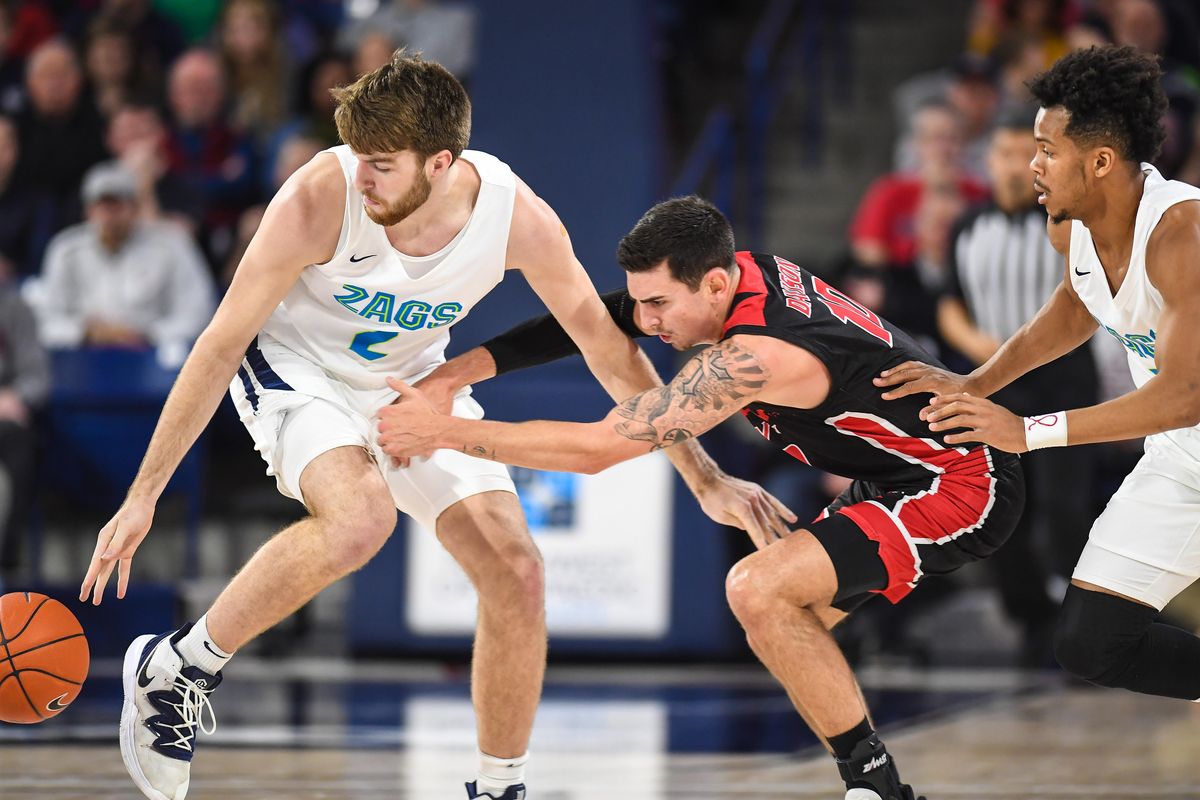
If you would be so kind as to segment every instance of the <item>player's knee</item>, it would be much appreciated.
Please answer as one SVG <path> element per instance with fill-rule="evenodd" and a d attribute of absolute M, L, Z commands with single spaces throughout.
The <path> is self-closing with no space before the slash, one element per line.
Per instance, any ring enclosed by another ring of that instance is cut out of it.
<path fill-rule="evenodd" d="M 363 566 L 379 551 L 395 529 L 397 518 L 396 510 L 390 499 L 386 502 L 378 501 L 364 504 L 356 508 L 355 513 L 336 523 L 332 528 L 332 545 L 336 550 L 338 561 L 342 572 L 350 572 Z"/>
<path fill-rule="evenodd" d="M 751 556 L 738 562 L 728 573 L 725 586 L 727 600 L 732 611 L 744 628 L 751 629 L 770 612 L 771 600 L 769 593 L 762 588 L 762 583 L 756 579 L 756 569 Z"/>
<path fill-rule="evenodd" d="M 506 557 L 505 564 L 509 585 L 508 595 L 515 611 L 526 617 L 540 613 L 544 609 L 545 597 L 545 585 L 543 561 L 536 549 L 531 549 Z"/>
<path fill-rule="evenodd" d="M 1077 677 L 1102 686 L 1117 686 L 1136 657 L 1145 632 L 1157 614 L 1156 610 L 1122 598 L 1071 586 L 1064 601 L 1055 635 L 1054 650 L 1056 658 L 1064 670 Z"/>

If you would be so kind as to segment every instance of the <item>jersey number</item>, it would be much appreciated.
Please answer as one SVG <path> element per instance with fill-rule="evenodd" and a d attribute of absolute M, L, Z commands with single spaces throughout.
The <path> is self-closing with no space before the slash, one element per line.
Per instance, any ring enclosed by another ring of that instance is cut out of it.
<path fill-rule="evenodd" d="M 348 348 L 357 355 L 366 360 L 371 361 L 384 357 L 386 353 L 378 352 L 371 349 L 373 346 L 385 343 L 397 337 L 398 332 L 370 331 L 364 331 L 355 335 Z"/>
<path fill-rule="evenodd" d="M 818 298 L 838 320 L 844 323 L 850 323 L 885 343 L 890 347 L 893 343 L 892 333 L 887 330 L 879 316 L 816 276 L 812 276 L 812 283 Z"/>

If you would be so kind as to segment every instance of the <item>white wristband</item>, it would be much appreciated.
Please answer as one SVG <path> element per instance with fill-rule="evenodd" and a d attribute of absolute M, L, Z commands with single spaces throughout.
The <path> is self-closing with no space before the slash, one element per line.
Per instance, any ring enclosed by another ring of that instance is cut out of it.
<path fill-rule="evenodd" d="M 1066 410 L 1061 412 L 1024 417 L 1023 422 L 1025 426 L 1025 438 L 1027 447 L 1029 451 L 1049 447 L 1066 446 L 1068 441 L 1067 422 Z"/>

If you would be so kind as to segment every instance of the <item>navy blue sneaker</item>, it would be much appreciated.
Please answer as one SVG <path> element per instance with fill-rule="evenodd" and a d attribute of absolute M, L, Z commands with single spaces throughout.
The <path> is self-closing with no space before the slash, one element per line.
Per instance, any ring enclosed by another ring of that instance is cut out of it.
<path fill-rule="evenodd" d="M 467 794 L 468 798 L 487 798 L 491 800 L 525 800 L 526 792 L 526 787 L 522 784 L 510 785 L 502 795 L 494 795 L 486 792 L 482 793 L 478 792 L 475 782 L 466 783 Z"/>
<path fill-rule="evenodd" d="M 124 701 L 120 729 L 121 752 L 126 768 L 138 789 L 150 800 L 185 800 L 189 785 L 190 768 L 198 731 L 210 734 L 216 730 L 216 720 L 208 696 L 221 682 L 222 674 L 211 675 L 195 667 L 185 665 L 175 645 L 191 629 L 189 625 L 176 632 L 137 637 L 127 650 L 123 670 Z"/>

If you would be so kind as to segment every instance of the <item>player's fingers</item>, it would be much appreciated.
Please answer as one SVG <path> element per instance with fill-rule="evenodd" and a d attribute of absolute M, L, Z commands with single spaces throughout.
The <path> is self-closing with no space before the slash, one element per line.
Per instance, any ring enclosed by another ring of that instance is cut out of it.
<path fill-rule="evenodd" d="M 760 496 L 756 500 L 756 508 L 757 514 L 765 528 L 767 534 L 766 539 L 770 544 L 786 535 L 787 525 L 784 519 L 779 515 L 774 507 L 765 498 Z"/>
<path fill-rule="evenodd" d="M 796 514 L 782 502 L 768 491 L 762 489 L 762 494 L 780 517 L 788 523 L 793 524 L 798 521 L 798 515 Z"/>
<path fill-rule="evenodd" d="M 123 558 L 118 560 L 118 572 L 117 595 L 117 599 L 123 599 L 126 593 L 129 581 L 131 566 L 131 558 Z"/>
<path fill-rule="evenodd" d="M 915 378 L 895 386 L 887 392 L 882 393 L 881 398 L 888 400 L 899 399 L 910 395 L 924 393 L 932 393 L 934 389 L 931 381 L 926 378 Z"/>
<path fill-rule="evenodd" d="M 97 606 L 101 603 L 108 580 L 117 562 L 114 560 L 107 560 L 102 562 L 102 566 L 97 578 L 92 597 L 92 605 Z"/>
<path fill-rule="evenodd" d="M 410 385 L 399 379 L 390 376 L 386 379 L 389 386 L 403 397 L 414 393 L 413 389 Z"/>
<path fill-rule="evenodd" d="M 924 366 L 919 362 L 909 360 L 896 366 L 882 371 L 875 381 L 881 385 L 890 385 L 904 379 L 902 375 L 910 370 Z"/>
<path fill-rule="evenodd" d="M 81 585 L 79 598 L 81 602 L 85 601 L 101 567 L 101 555 L 107 549 L 112 537 L 112 524 L 108 523 L 98 534 L 97 541 L 89 567 Z"/>
<path fill-rule="evenodd" d="M 779 530 L 781 526 L 777 524 L 778 518 L 770 511 L 767 505 L 760 503 L 754 503 L 752 507 L 755 523 L 760 531 L 759 541 L 761 542 L 760 549 L 770 545 L 780 537 Z"/>

